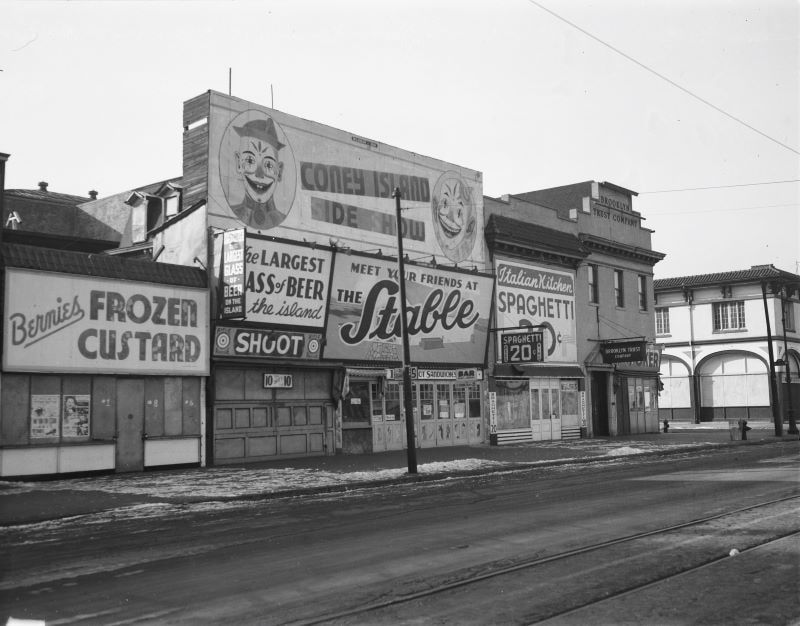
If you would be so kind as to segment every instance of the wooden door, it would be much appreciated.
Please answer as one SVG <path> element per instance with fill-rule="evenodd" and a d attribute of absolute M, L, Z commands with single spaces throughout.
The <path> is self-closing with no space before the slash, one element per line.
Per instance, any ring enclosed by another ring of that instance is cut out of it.
<path fill-rule="evenodd" d="M 144 467 L 144 442 L 145 388 L 144 379 L 122 378 L 117 381 L 116 442 L 116 472 L 123 472 L 142 471 Z"/>

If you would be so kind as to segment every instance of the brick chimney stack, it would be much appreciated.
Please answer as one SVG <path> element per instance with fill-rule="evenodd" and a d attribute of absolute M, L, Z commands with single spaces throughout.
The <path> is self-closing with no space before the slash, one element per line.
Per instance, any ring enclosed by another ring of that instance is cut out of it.
<path fill-rule="evenodd" d="M 42 191 L 47 192 L 48 183 L 44 181 L 42 181 L 38 183 L 39 189 Z"/>
<path fill-rule="evenodd" d="M 96 190 L 90 190 L 88 193 L 88 194 L 91 199 L 92 200 L 96 200 L 98 195 L 98 191 Z"/>

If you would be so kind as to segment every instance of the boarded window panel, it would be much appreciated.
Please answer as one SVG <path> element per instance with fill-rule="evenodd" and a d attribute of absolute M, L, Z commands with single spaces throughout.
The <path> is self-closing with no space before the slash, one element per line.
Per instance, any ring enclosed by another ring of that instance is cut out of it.
<path fill-rule="evenodd" d="M 746 375 L 730 375 L 722 377 L 723 383 L 723 401 L 721 406 L 747 406 L 746 381 Z"/>
<path fill-rule="evenodd" d="M 157 437 L 164 435 L 164 379 L 160 377 L 147 377 L 145 380 L 145 432 L 148 436 Z"/>
<path fill-rule="evenodd" d="M 182 389 L 182 379 L 178 377 L 168 377 L 164 379 L 164 400 L 165 404 L 164 417 L 164 436 L 174 436 L 181 435 L 183 426 L 182 421 L 183 402 Z"/>
<path fill-rule="evenodd" d="M 277 413 L 277 426 L 282 427 L 291 426 L 291 408 L 283 406 L 281 407 L 276 407 Z"/>
<path fill-rule="evenodd" d="M 91 431 L 93 439 L 110 439 L 116 434 L 116 378 L 109 376 L 95 376 L 92 381 L 92 420 Z"/>
<path fill-rule="evenodd" d="M 230 408 L 220 408 L 216 410 L 215 424 L 216 430 L 227 430 L 232 428 L 233 420 L 233 410 Z"/>
<path fill-rule="evenodd" d="M 234 423 L 234 427 L 238 429 L 249 428 L 250 426 L 250 408 L 237 408 L 235 411 Z"/>
<path fill-rule="evenodd" d="M 722 388 L 721 381 L 715 380 L 719 377 L 711 376 L 699 376 L 700 384 L 701 406 L 708 407 L 721 406 L 722 392 Z"/>
<path fill-rule="evenodd" d="M 262 428 L 267 427 L 268 423 L 268 407 L 254 407 L 252 410 L 252 427 L 257 428 Z"/>
<path fill-rule="evenodd" d="M 29 440 L 30 396 L 30 376 L 24 375 L 5 374 L 3 378 L 0 423 L 0 445 L 14 445 L 27 444 Z"/>
<path fill-rule="evenodd" d="M 295 426 L 305 426 L 308 422 L 307 411 L 305 406 L 297 406 L 293 408 L 293 421 Z"/>
<path fill-rule="evenodd" d="M 272 390 L 264 388 L 264 370 L 247 370 L 245 373 L 245 399 L 250 400 L 272 400 Z"/>
<path fill-rule="evenodd" d="M 322 414 L 323 414 L 321 406 L 313 406 L 309 408 L 309 424 L 314 425 L 322 425 Z"/>
<path fill-rule="evenodd" d="M 217 400 L 242 400 L 244 397 L 244 370 L 217 368 L 214 375 L 215 389 L 215 395 Z"/>
<path fill-rule="evenodd" d="M 187 377 L 182 379 L 183 411 L 183 434 L 187 436 L 200 436 L 200 394 L 201 382 L 199 378 L 191 378 Z"/>
<path fill-rule="evenodd" d="M 752 407 L 761 406 L 769 406 L 770 402 L 769 397 L 769 379 L 768 375 L 765 371 L 763 374 L 749 374 L 747 377 L 747 396 L 748 406 Z"/>

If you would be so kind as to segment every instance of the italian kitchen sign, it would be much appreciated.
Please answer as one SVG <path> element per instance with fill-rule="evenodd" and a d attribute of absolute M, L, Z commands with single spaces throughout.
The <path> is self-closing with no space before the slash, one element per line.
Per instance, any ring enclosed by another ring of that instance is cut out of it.
<path fill-rule="evenodd" d="M 495 265 L 497 280 L 495 303 L 496 309 L 496 326 L 503 329 L 534 327 L 538 326 L 543 336 L 543 360 L 547 362 L 577 362 L 575 307 L 575 274 L 530 264 L 498 258 Z M 503 351 L 509 344 L 505 341 L 498 341 L 498 360 L 505 362 L 508 355 Z"/>
<path fill-rule="evenodd" d="M 412 361 L 444 363 L 484 363 L 493 279 L 490 275 L 406 264 L 405 286 L 408 316 L 408 337 Z M 402 361 L 401 312 L 397 262 L 393 260 L 353 255 L 338 255 L 331 286 L 331 296 L 323 357 L 327 359 L 378 361 Z"/>
<path fill-rule="evenodd" d="M 273 325 L 323 329 L 325 322 L 325 315 L 332 265 L 332 250 L 322 249 L 248 236 L 244 253 L 245 267 L 244 313 L 247 321 Z"/>
<path fill-rule="evenodd" d="M 5 369 L 17 371 L 137 374 L 209 375 L 208 333 L 208 295 L 206 290 L 84 276 L 50 273 L 8 268 L 6 273 L 3 365 Z"/>

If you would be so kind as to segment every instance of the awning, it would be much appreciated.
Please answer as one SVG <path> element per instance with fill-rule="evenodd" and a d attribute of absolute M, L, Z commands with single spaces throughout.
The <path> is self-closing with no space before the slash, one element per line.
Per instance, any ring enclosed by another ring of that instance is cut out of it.
<path fill-rule="evenodd" d="M 532 364 L 501 364 L 495 366 L 493 375 L 496 377 L 517 377 L 521 376 L 532 377 L 565 378 L 584 378 L 584 374 L 580 367 L 576 365 Z"/>
<path fill-rule="evenodd" d="M 352 368 L 348 367 L 346 370 L 348 376 L 356 378 L 366 378 L 385 377 L 386 373 L 386 368 L 379 369 L 373 368 Z"/>

